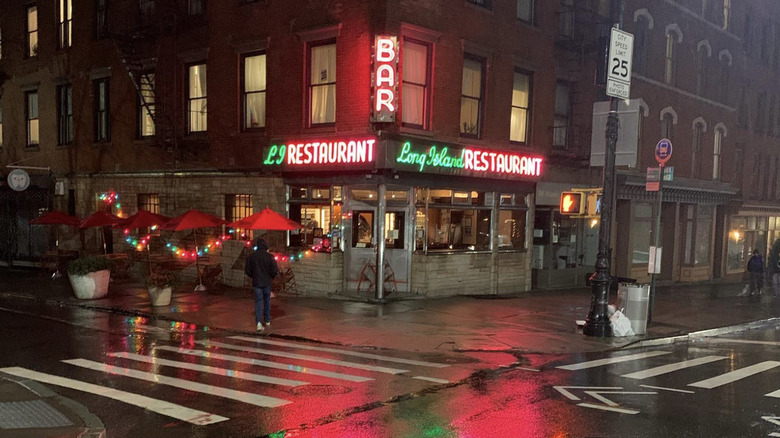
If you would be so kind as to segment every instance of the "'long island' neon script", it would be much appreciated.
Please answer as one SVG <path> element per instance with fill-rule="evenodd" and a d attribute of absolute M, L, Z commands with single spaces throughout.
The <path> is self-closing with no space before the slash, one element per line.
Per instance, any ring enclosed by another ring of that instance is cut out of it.
<path fill-rule="evenodd" d="M 363 140 L 333 141 L 298 143 L 292 142 L 285 144 L 271 146 L 263 162 L 264 165 L 313 165 L 336 164 L 367 163 L 373 162 L 375 158 L 375 147 L 376 139 L 365 139 Z"/>
<path fill-rule="evenodd" d="M 462 149 L 460 154 L 452 154 L 447 147 L 438 148 L 434 146 L 429 147 L 425 152 L 413 152 L 411 142 L 405 142 L 396 160 L 400 163 L 417 165 L 420 172 L 425 172 L 425 166 L 445 168 L 462 169 L 471 171 L 528 176 L 541 176 L 541 170 L 542 158 L 525 156 L 511 152 L 497 151 L 490 151 L 467 148 Z"/>

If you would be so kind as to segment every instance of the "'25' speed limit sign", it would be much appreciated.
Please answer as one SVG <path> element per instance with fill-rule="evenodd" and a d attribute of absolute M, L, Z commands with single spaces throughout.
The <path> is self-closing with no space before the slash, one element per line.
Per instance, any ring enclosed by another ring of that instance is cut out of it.
<path fill-rule="evenodd" d="M 633 43 L 634 35 L 612 27 L 610 41 L 607 74 L 607 88 L 606 93 L 608 96 L 625 99 L 629 98 L 630 90 L 632 61 Z"/>

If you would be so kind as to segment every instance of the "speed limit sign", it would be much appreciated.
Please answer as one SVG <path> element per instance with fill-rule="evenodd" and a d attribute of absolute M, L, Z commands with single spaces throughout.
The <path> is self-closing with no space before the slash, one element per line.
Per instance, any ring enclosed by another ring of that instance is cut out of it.
<path fill-rule="evenodd" d="M 633 43 L 633 35 L 613 27 L 611 31 L 607 72 L 607 84 L 606 95 L 624 99 L 629 99 L 630 90 L 632 61 Z"/>

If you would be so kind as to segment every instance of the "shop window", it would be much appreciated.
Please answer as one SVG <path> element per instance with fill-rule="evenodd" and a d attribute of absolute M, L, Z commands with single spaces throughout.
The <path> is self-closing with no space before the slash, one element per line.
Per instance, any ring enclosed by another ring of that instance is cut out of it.
<path fill-rule="evenodd" d="M 498 236 L 498 245 L 499 249 L 526 249 L 526 241 L 525 237 L 526 231 L 526 222 L 527 210 L 501 210 L 499 213 Z"/>
<path fill-rule="evenodd" d="M 405 214 L 402 212 L 389 212 L 385 214 L 385 243 L 387 249 L 404 249 L 405 245 Z"/>
<path fill-rule="evenodd" d="M 727 248 L 727 270 L 730 272 L 740 272 L 744 270 L 746 262 L 745 253 L 745 229 L 746 223 L 744 217 L 737 217 L 731 219 L 731 229 L 729 232 Z"/>
<path fill-rule="evenodd" d="M 110 94 L 109 77 L 97 79 L 93 82 L 94 94 L 94 142 L 106 142 L 110 141 Z"/>
<path fill-rule="evenodd" d="M 461 110 L 460 115 L 460 134 L 465 137 L 477 138 L 481 138 L 485 81 L 485 59 L 464 55 L 463 63 L 462 82 Z"/>
<path fill-rule="evenodd" d="M 418 41 L 404 38 L 403 54 L 402 103 L 402 122 L 404 126 L 422 129 L 429 129 L 431 76 L 432 45 Z"/>
<path fill-rule="evenodd" d="M 649 260 L 649 248 L 651 244 L 651 234 L 647 231 L 652 229 L 653 209 L 651 204 L 639 203 L 634 205 L 634 216 L 632 225 L 630 228 L 632 252 L 632 264 L 648 264 Z"/>
<path fill-rule="evenodd" d="M 246 194 L 225 194 L 225 220 L 232 222 L 248 217 L 253 213 L 252 200 L 252 195 Z M 234 238 L 243 240 L 251 237 L 251 230 L 236 228 L 231 228 L 227 227 L 226 232 L 234 237 Z"/>
<path fill-rule="evenodd" d="M 711 240 L 713 213 L 714 207 L 711 206 L 697 205 L 696 212 L 696 228 L 694 256 L 694 265 L 708 265 L 710 261 Z"/>
<path fill-rule="evenodd" d="M 387 190 L 385 197 L 387 203 L 396 203 L 405 204 L 408 200 L 408 196 L 409 192 L 404 190 Z"/>
<path fill-rule="evenodd" d="M 38 16 L 37 5 L 32 5 L 27 7 L 26 12 L 26 44 L 25 57 L 35 57 L 38 53 Z"/>
<path fill-rule="evenodd" d="M 308 45 L 309 54 L 308 59 L 309 73 L 308 77 L 309 121 L 310 126 L 331 124 L 335 123 L 336 107 L 336 40 L 327 40 L 321 42 Z"/>
<path fill-rule="evenodd" d="M 364 202 L 375 203 L 378 195 L 376 190 L 368 189 L 353 189 L 350 191 L 351 195 L 351 199 Z"/>
<path fill-rule="evenodd" d="M 463 250 L 478 251 L 490 249 L 490 219 L 491 211 L 486 209 L 478 209 L 435 208 L 429 207 L 427 218 L 427 247 L 429 251 L 442 250 Z"/>
<path fill-rule="evenodd" d="M 341 228 L 342 206 L 341 202 L 331 202 L 331 194 L 333 194 L 333 201 L 341 201 L 341 187 L 313 187 L 291 186 L 290 193 L 289 214 L 291 219 L 304 225 L 302 230 L 295 230 L 290 233 L 290 246 L 295 247 L 308 247 L 318 251 L 329 252 L 334 248 L 339 248 L 341 239 Z"/>
<path fill-rule="evenodd" d="M 244 129 L 257 129 L 265 127 L 266 119 L 266 54 L 262 53 L 248 55 L 243 58 L 243 69 L 244 73 L 243 86 L 243 97 Z"/>
<path fill-rule="evenodd" d="M 373 247 L 374 211 L 354 211 L 352 215 L 352 246 L 359 248 Z"/>
<path fill-rule="evenodd" d="M 139 137 L 149 137 L 155 135 L 155 127 L 154 116 L 156 108 L 155 85 L 155 73 L 150 72 L 142 73 L 138 76 L 138 83 L 140 94 L 138 101 L 139 121 Z"/>
<path fill-rule="evenodd" d="M 38 146 L 40 141 L 39 132 L 38 96 L 37 90 L 36 90 L 26 92 L 25 107 L 25 111 L 27 130 L 27 146 L 30 147 Z"/>
<path fill-rule="evenodd" d="M 207 131 L 207 68 L 206 64 L 197 64 L 188 66 L 188 91 L 187 100 L 188 122 L 188 133 L 201 132 Z"/>

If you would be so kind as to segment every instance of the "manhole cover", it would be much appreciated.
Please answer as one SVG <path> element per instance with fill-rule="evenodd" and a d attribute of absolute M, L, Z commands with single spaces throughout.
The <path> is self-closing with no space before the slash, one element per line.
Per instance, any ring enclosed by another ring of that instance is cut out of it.
<path fill-rule="evenodd" d="M 74 425 L 71 421 L 61 413 L 43 400 L 34 400 L 34 401 L 0 402 L 0 428 L 5 429 L 49 428 L 70 426 Z"/>

